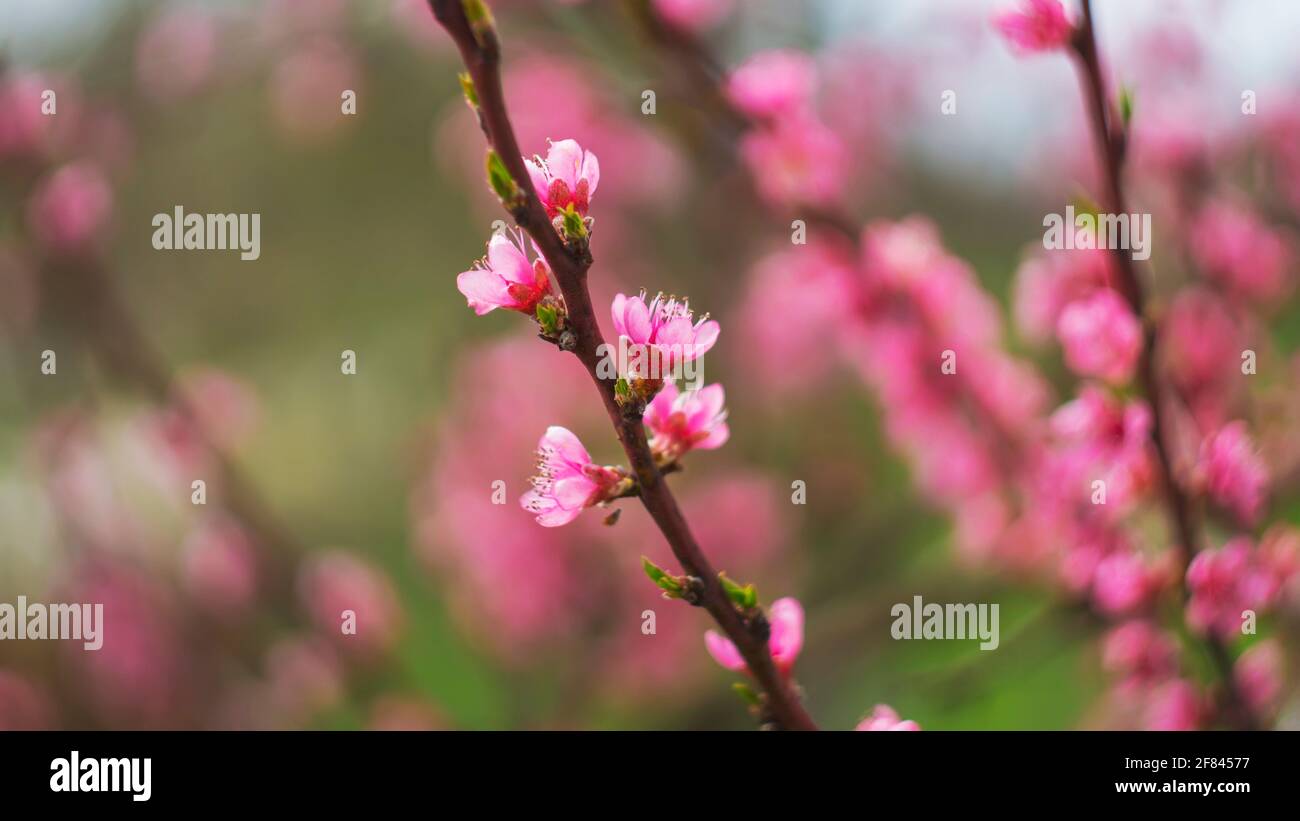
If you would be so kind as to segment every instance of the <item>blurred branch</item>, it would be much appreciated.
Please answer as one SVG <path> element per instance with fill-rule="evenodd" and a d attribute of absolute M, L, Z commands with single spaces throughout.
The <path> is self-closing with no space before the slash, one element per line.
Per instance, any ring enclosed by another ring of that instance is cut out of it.
<path fill-rule="evenodd" d="M 640 488 L 640 498 L 686 572 L 701 579 L 703 592 L 700 602 L 738 649 L 752 675 L 767 695 L 767 711 L 781 728 L 804 730 L 817 729 L 791 684 L 777 670 L 768 651 L 766 635 L 751 628 L 724 591 L 716 573 L 691 532 L 652 455 L 640 416 L 625 414 L 616 401 L 615 382 L 598 376 L 599 348 L 604 344 L 594 313 L 586 281 L 592 260 L 588 249 L 567 246 L 553 227 L 532 185 L 505 104 L 500 71 L 500 43 L 482 0 L 429 0 L 434 16 L 456 43 L 475 89 L 480 124 L 491 148 L 495 150 L 522 195 L 507 206 L 516 223 L 530 235 L 551 268 L 565 300 L 569 325 L 575 339 L 571 349 L 587 370 L 597 388 Z M 468 4 L 476 14 L 472 24 L 465 10 Z"/>
<path fill-rule="evenodd" d="M 1120 278 L 1115 288 L 1129 303 L 1134 312 L 1143 322 L 1144 342 L 1138 361 L 1139 380 L 1152 408 L 1153 420 L 1151 433 L 1158 461 L 1166 506 L 1176 534 L 1181 562 L 1180 581 L 1186 596 L 1186 568 L 1202 546 L 1199 531 L 1190 500 L 1175 475 L 1169 436 L 1172 429 L 1171 404 L 1156 369 L 1158 329 L 1153 318 L 1147 315 L 1146 297 L 1131 257 L 1125 250 L 1116 247 L 1111 250 Z M 1122 119 L 1109 101 L 1097 48 L 1090 0 L 1082 0 L 1083 16 L 1072 42 L 1104 179 L 1106 207 L 1111 214 L 1128 214 L 1122 179 L 1127 137 Z M 1226 647 L 1215 635 L 1206 639 L 1211 658 L 1222 679 L 1225 699 L 1223 713 L 1228 722 L 1245 730 L 1258 726 L 1252 712 L 1235 685 L 1232 659 Z"/>

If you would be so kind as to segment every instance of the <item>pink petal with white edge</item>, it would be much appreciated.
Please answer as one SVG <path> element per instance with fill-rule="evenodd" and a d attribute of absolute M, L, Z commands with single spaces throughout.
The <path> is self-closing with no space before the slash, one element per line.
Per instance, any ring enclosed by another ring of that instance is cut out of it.
<path fill-rule="evenodd" d="M 537 162 L 531 159 L 524 158 L 526 168 L 535 191 L 539 197 L 545 200 L 549 184 L 544 170 Z"/>
<path fill-rule="evenodd" d="M 569 465 L 578 469 L 591 463 L 591 457 L 576 435 L 562 426 L 549 426 L 539 444 L 539 449 L 545 452 L 549 449 L 553 450 L 558 458 Z"/>
<path fill-rule="evenodd" d="M 582 164 L 579 174 L 580 178 L 588 180 L 588 197 L 594 195 L 597 187 L 600 176 L 600 170 L 598 161 L 595 155 L 591 151 L 585 152 Z"/>
<path fill-rule="evenodd" d="M 697 443 L 693 445 L 693 448 L 701 450 L 709 450 L 718 448 L 725 444 L 729 438 L 729 427 L 725 422 L 721 422 L 714 425 L 707 436 Z"/>
<path fill-rule="evenodd" d="M 535 281 L 532 268 L 523 252 L 505 234 L 497 233 L 490 239 L 488 247 L 488 261 L 492 271 L 507 281 L 532 286 Z"/>
<path fill-rule="evenodd" d="M 482 268 L 460 273 L 457 278 L 457 288 L 466 298 L 470 307 L 474 309 L 477 315 L 483 315 L 504 304 L 511 302 L 506 283 L 493 272 Z"/>
<path fill-rule="evenodd" d="M 583 159 L 582 149 L 576 141 L 571 139 L 567 139 L 551 144 L 547 158 L 547 166 L 552 179 L 560 179 L 564 181 L 572 192 L 576 188 Z"/>
<path fill-rule="evenodd" d="M 702 430 L 715 418 L 721 413 L 725 402 L 725 393 L 722 384 L 713 384 L 696 392 L 693 398 L 693 403 L 688 420 L 688 427 L 692 430 Z"/>

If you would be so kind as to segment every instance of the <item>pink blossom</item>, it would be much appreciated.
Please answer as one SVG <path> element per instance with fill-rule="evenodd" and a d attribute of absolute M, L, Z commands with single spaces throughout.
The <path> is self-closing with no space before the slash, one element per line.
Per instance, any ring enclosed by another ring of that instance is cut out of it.
<path fill-rule="evenodd" d="M 299 571 L 298 592 L 304 607 L 310 614 L 319 632 L 345 650 L 364 656 L 381 653 L 393 646 L 401 626 L 402 614 L 396 593 L 390 581 L 382 572 L 354 554 L 338 550 L 331 550 L 310 558 Z M 350 611 L 352 618 L 347 620 L 345 611 Z M 349 624 L 354 630 L 345 631 Z"/>
<path fill-rule="evenodd" d="M 552 142 L 545 161 L 539 156 L 524 160 L 534 188 L 546 209 L 549 217 L 553 218 L 571 205 L 580 216 L 587 216 L 590 200 L 597 188 L 600 175 L 599 161 L 591 151 L 584 151 L 575 140 L 567 139 L 556 142 Z"/>
<path fill-rule="evenodd" d="M 1063 48 L 1069 42 L 1074 30 L 1074 26 L 1060 0 L 1022 0 L 1019 9 L 1003 11 L 994 18 L 993 22 L 1014 51 L 1020 55 Z"/>
<path fill-rule="evenodd" d="M 1174 638 L 1148 620 L 1136 619 L 1124 623 L 1110 631 L 1105 638 L 1102 655 L 1103 665 L 1109 671 L 1124 678 L 1121 686 L 1125 691 L 1138 693 L 1173 676 L 1177 670 L 1178 646 Z"/>
<path fill-rule="evenodd" d="M 1112 614 L 1132 613 L 1150 601 L 1166 581 L 1165 568 L 1158 562 L 1150 561 L 1138 553 L 1129 551 L 1117 551 L 1104 558 L 1097 564 L 1093 576 L 1093 597 L 1101 611 Z"/>
<path fill-rule="evenodd" d="M 804 612 L 799 602 L 790 596 L 773 601 L 768 611 L 768 619 L 771 629 L 768 644 L 768 650 L 777 668 L 787 675 L 793 666 L 802 648 L 804 636 Z M 740 671 L 747 667 L 739 651 L 731 641 L 713 630 L 708 630 L 705 635 L 706 648 L 717 663 L 729 670 Z"/>
<path fill-rule="evenodd" d="M 193 412 L 201 423 L 204 432 L 224 447 L 234 448 L 254 432 L 260 420 L 261 410 L 257 396 L 249 385 L 232 375 L 215 368 L 202 368 L 185 373 L 181 380 L 181 386 L 188 404 L 186 409 Z"/>
<path fill-rule="evenodd" d="M 1014 292 L 1014 312 L 1017 324 L 1028 339 L 1035 342 L 1045 341 L 1054 331 L 1061 313 L 1067 305 L 1088 295 L 1112 281 L 1114 262 L 1110 250 L 1084 249 L 1035 251 L 1024 260 L 1016 272 Z"/>
<path fill-rule="evenodd" d="M 1100 377 L 1116 384 L 1125 383 L 1132 378 L 1143 343 L 1141 324 L 1128 305 L 1118 293 L 1110 289 L 1101 289 L 1089 297 L 1072 303 L 1062 312 L 1057 325 L 1058 336 L 1063 347 L 1067 364 L 1079 375 Z"/>
<path fill-rule="evenodd" d="M 0 669 L 0 732 L 23 730 L 43 730 L 52 728 L 54 711 L 48 699 L 34 686 L 17 674 Z"/>
<path fill-rule="evenodd" d="M 793 116 L 780 118 L 769 127 L 750 131 L 743 137 L 740 149 L 760 195 L 771 205 L 782 207 L 798 205 L 827 206 L 835 203 L 843 195 L 848 172 L 848 159 L 844 144 L 838 135 L 820 121 L 810 116 Z"/>
<path fill-rule="evenodd" d="M 267 651 L 265 661 L 268 695 L 274 706 L 273 720 L 292 726 L 305 722 L 314 714 L 335 705 L 343 697 L 345 685 L 344 672 L 337 654 L 328 642 L 316 637 L 303 636 L 281 639 Z"/>
<path fill-rule="evenodd" d="M 730 435 L 726 420 L 724 389 L 721 384 L 713 384 L 697 391 L 680 392 L 670 380 L 647 406 L 642 420 L 651 431 L 650 442 L 652 449 L 671 461 L 676 459 L 693 449 L 709 450 L 721 447 Z"/>
<path fill-rule="evenodd" d="M 1064 490 L 1069 494 L 1093 490 L 1092 481 L 1105 481 L 1106 505 L 1124 513 L 1153 483 L 1153 464 L 1149 445 L 1153 419 L 1150 406 L 1139 399 L 1123 403 L 1095 384 L 1084 384 L 1077 398 L 1057 408 L 1050 418 L 1050 429 L 1054 440 L 1050 467 L 1054 470 L 1053 481 L 1064 480 L 1063 486 L 1044 489 L 1050 492 Z"/>
<path fill-rule="evenodd" d="M 1143 718 L 1144 729 L 1160 731 L 1184 731 L 1197 729 L 1203 720 L 1204 704 L 1193 684 L 1185 680 L 1176 679 L 1162 686 L 1153 692 L 1147 702 Z"/>
<path fill-rule="evenodd" d="M 647 306 L 644 291 L 639 296 L 629 297 L 619 292 L 614 298 L 611 307 L 612 320 L 621 343 L 632 345 L 627 354 L 633 375 L 661 379 L 670 375 L 667 371 L 681 363 L 695 360 L 714 346 L 721 327 L 706 315 L 695 321 L 688 301 L 658 294 Z"/>
<path fill-rule="evenodd" d="M 1190 245 L 1195 259 L 1208 275 L 1219 280 L 1238 295 L 1266 304 L 1285 297 L 1292 285 L 1290 270 L 1295 258 L 1290 245 L 1281 233 L 1267 225 L 1251 212 L 1232 203 L 1220 201 L 1203 207 L 1191 229 Z"/>
<path fill-rule="evenodd" d="M 1186 398 L 1198 422 L 1205 428 L 1222 425 L 1236 393 L 1241 392 L 1240 354 L 1244 346 L 1243 331 L 1225 299 L 1205 288 L 1195 286 L 1179 290 L 1160 324 L 1160 362 Z"/>
<path fill-rule="evenodd" d="M 853 261 L 843 250 L 811 239 L 807 246 L 797 246 L 764 256 L 752 270 L 740 311 L 739 331 L 743 342 L 730 348 L 730 353 L 766 396 L 783 398 L 812 395 L 808 389 L 828 376 L 836 365 L 836 358 L 826 355 L 829 328 L 832 335 L 851 317 L 853 293 Z"/>
<path fill-rule="evenodd" d="M 731 11 L 735 0 L 652 0 L 655 12 L 666 22 L 683 30 L 694 33 L 704 32 L 717 26 Z"/>
<path fill-rule="evenodd" d="M 350 46 L 332 36 L 320 35 L 292 49 L 276 65 L 271 77 L 268 89 L 271 108 L 279 133 L 290 141 L 308 143 L 324 139 L 356 120 L 364 110 L 359 102 L 354 116 L 342 112 L 342 95 L 346 89 L 361 95 L 362 66 Z"/>
<path fill-rule="evenodd" d="M 1275 707 L 1282 690 L 1283 657 L 1281 645 L 1274 639 L 1268 639 L 1253 645 L 1238 658 L 1233 673 L 1237 688 L 1251 707 L 1261 710 L 1270 710 Z"/>
<path fill-rule="evenodd" d="M 533 244 L 534 261 L 529 263 L 525 248 L 525 239 L 521 231 L 512 235 L 497 233 L 489 240 L 487 257 L 470 270 L 457 275 L 457 286 L 477 315 L 484 315 L 499 307 L 531 315 L 535 312 L 538 303 L 551 292 L 550 270 L 537 248 Z"/>
<path fill-rule="evenodd" d="M 51 142 L 61 142 L 60 127 L 64 122 L 76 122 L 77 108 L 75 90 L 62 81 L 43 74 L 14 72 L 12 70 L 0 79 L 0 159 L 17 158 L 28 158 L 49 152 Z M 56 93 L 57 115 L 49 115 L 44 112 L 46 89 Z"/>
<path fill-rule="evenodd" d="M 872 713 L 861 721 L 855 728 L 856 731 L 920 731 L 920 726 L 913 720 L 901 720 L 895 709 L 883 704 L 878 704 L 873 709 Z"/>
<path fill-rule="evenodd" d="M 1261 606 L 1266 603 L 1267 579 L 1261 576 L 1253 565 L 1249 538 L 1241 537 L 1229 541 L 1222 549 L 1200 551 L 1188 566 L 1186 580 L 1190 596 L 1186 609 L 1187 622 L 1200 633 L 1213 633 L 1228 641 L 1240 634 L 1243 611 Z"/>
<path fill-rule="evenodd" d="M 533 488 L 521 497 L 520 502 L 523 508 L 536 515 L 537 522 L 546 527 L 562 526 L 574 520 L 583 509 L 603 501 L 625 477 L 618 470 L 593 464 L 589 454 L 578 438 L 568 429 L 558 426 L 550 426 L 538 443 L 538 473 L 531 481 Z"/>
<path fill-rule="evenodd" d="M 171 102 L 194 94 L 208 82 L 214 73 L 218 34 L 212 15 L 194 8 L 174 8 L 165 11 L 151 21 L 141 33 L 136 47 L 135 70 L 137 81 L 146 97 L 158 102 Z"/>
<path fill-rule="evenodd" d="M 764 119 L 795 113 L 809 106 L 816 82 L 816 70 L 812 59 L 801 52 L 786 50 L 771 50 L 755 55 L 733 71 L 727 82 L 726 93 L 734 105 L 749 116 Z"/>
<path fill-rule="evenodd" d="M 1268 471 L 1244 421 L 1232 421 L 1206 438 L 1201 447 L 1198 466 L 1198 471 L 1210 496 L 1219 504 L 1230 510 L 1244 523 L 1252 525 L 1257 522 L 1262 512 L 1268 489 Z"/>
<path fill-rule="evenodd" d="M 198 602 L 212 613 L 220 616 L 241 615 L 247 611 L 256 592 L 257 576 L 256 556 L 249 535 L 235 520 L 216 518 L 200 524 L 186 539 L 183 545 L 183 576 L 187 590 Z"/>
<path fill-rule="evenodd" d="M 106 179 L 97 166 L 83 161 L 63 166 L 41 184 L 32 195 L 28 205 L 28 222 L 35 237 L 50 251 L 62 255 L 74 255 L 84 253 L 91 248 L 109 220 L 112 209 L 112 193 Z"/>

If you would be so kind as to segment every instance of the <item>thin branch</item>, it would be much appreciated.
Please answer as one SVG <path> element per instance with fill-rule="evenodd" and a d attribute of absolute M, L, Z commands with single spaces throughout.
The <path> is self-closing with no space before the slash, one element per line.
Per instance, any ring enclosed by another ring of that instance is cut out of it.
<path fill-rule="evenodd" d="M 598 376 L 599 350 L 604 343 L 595 316 L 587 286 L 590 253 L 572 251 L 553 228 L 533 187 L 506 108 L 500 73 L 500 43 L 491 25 L 471 26 L 461 0 L 429 0 L 435 17 L 456 43 L 476 91 L 481 126 L 491 147 L 496 151 L 523 195 L 519 203 L 510 209 L 516 223 L 530 235 L 551 268 L 566 303 L 568 325 L 574 336 L 572 351 L 583 364 L 597 388 L 640 488 L 639 498 L 663 534 L 686 573 L 701 580 L 703 591 L 700 602 L 738 649 L 752 675 L 767 695 L 766 709 L 775 724 L 785 729 L 810 730 L 817 729 L 790 682 L 776 670 L 767 647 L 767 636 L 747 623 L 727 596 L 714 569 L 695 540 L 674 497 L 655 464 L 640 417 L 626 415 L 616 401 L 615 382 Z"/>
<path fill-rule="evenodd" d="M 1146 297 L 1131 257 L 1125 250 L 1116 247 L 1111 250 L 1119 277 L 1114 285 L 1144 324 L 1144 343 L 1138 359 L 1138 378 L 1153 412 L 1152 438 L 1157 456 L 1166 507 L 1178 541 L 1183 589 L 1186 596 L 1186 567 L 1201 548 L 1201 541 L 1191 502 L 1177 479 L 1173 463 L 1169 435 L 1172 428 L 1169 403 L 1156 370 L 1158 329 L 1146 310 Z M 1090 0 L 1082 0 L 1083 16 L 1072 43 L 1104 178 L 1106 209 L 1113 214 L 1127 214 L 1122 177 L 1127 137 L 1125 130 L 1109 100 L 1098 54 Z M 1257 727 L 1254 716 L 1235 685 L 1231 655 L 1219 639 L 1212 635 L 1206 639 L 1211 659 L 1223 680 L 1225 700 L 1224 717 L 1244 730 Z"/>

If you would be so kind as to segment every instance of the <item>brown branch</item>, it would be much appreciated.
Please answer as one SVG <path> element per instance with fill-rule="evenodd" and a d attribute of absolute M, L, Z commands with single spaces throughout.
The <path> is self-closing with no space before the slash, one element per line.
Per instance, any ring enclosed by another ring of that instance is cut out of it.
<path fill-rule="evenodd" d="M 1112 283 L 1143 323 L 1144 341 L 1137 367 L 1139 381 L 1153 411 L 1152 438 L 1157 457 L 1165 504 L 1178 541 L 1183 592 L 1186 596 L 1186 567 L 1201 548 L 1199 533 L 1191 502 L 1178 480 L 1173 463 L 1170 435 L 1172 431 L 1171 407 L 1156 369 L 1158 332 L 1154 319 L 1147 315 L 1145 293 L 1128 251 L 1116 247 L 1111 250 L 1118 274 L 1118 282 Z M 1113 214 L 1127 214 L 1122 177 L 1127 139 L 1125 127 L 1110 104 L 1098 54 L 1090 0 L 1082 0 L 1083 16 L 1072 42 L 1102 170 L 1107 211 Z M 1223 681 L 1225 701 L 1223 713 L 1228 722 L 1242 729 L 1252 729 L 1258 726 L 1252 712 L 1235 685 L 1231 655 L 1217 636 L 1209 635 L 1206 640 L 1210 656 Z"/>
<path fill-rule="evenodd" d="M 510 210 L 517 224 L 531 236 L 552 270 L 566 303 L 568 327 L 574 336 L 572 351 L 585 367 L 598 390 L 640 488 L 639 497 L 687 573 L 701 579 L 703 591 L 700 603 L 734 644 L 767 697 L 766 709 L 774 723 L 783 729 L 817 730 L 790 682 L 774 667 L 763 631 L 752 629 L 725 593 L 714 569 L 691 533 L 675 499 L 654 462 L 640 417 L 626 415 L 616 401 L 615 381 L 598 376 L 599 350 L 604 342 L 595 317 L 586 279 L 592 261 L 589 253 L 572 251 L 555 231 L 531 183 L 506 107 L 500 73 L 500 43 L 491 25 L 471 26 L 462 0 L 429 0 L 434 16 L 455 42 L 475 88 L 480 123 L 490 146 L 498 154 L 523 196 Z"/>

